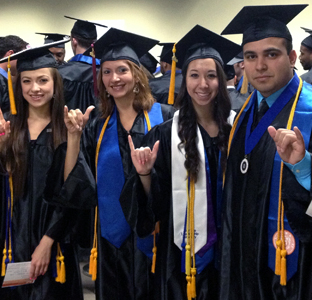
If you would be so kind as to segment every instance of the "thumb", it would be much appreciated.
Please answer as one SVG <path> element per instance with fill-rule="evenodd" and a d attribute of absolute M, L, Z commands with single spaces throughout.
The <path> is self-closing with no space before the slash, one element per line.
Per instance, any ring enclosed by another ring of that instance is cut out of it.
<path fill-rule="evenodd" d="M 155 157 L 157 157 L 157 155 L 159 147 L 159 141 L 160 140 L 156 141 L 153 147 L 152 151 L 152 155 L 153 159 Z"/>
<path fill-rule="evenodd" d="M 274 139 L 276 135 L 277 130 L 272 126 L 269 126 L 268 128 L 268 132 L 272 138 L 274 141 Z"/>
<path fill-rule="evenodd" d="M 96 106 L 89 106 L 86 110 L 84 116 L 83 117 L 84 121 L 87 121 L 89 118 L 90 114 L 95 107 Z"/>

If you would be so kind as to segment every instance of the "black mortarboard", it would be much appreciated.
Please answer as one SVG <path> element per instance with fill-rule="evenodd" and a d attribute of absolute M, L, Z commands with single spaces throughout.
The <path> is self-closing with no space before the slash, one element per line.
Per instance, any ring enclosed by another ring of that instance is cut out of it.
<path fill-rule="evenodd" d="M 43 68 L 57 67 L 58 66 L 54 57 L 52 53 L 48 49 L 56 46 L 62 43 L 70 41 L 68 39 L 59 41 L 47 44 L 38 47 L 25 49 L 10 56 L 11 61 L 17 59 L 17 71 L 20 72 L 34 70 L 38 69 Z M 9 57 L 6 57 L 2 59 L 1 58 L 0 63 L 7 62 Z"/>
<path fill-rule="evenodd" d="M 54 42 L 59 41 L 65 38 L 69 38 L 69 36 L 68 35 L 53 33 L 37 33 L 36 31 L 36 34 L 44 35 L 45 36 L 44 40 L 44 44 L 48 44 Z M 59 48 L 65 48 L 65 44 L 63 43 L 56 46 L 54 47 Z"/>
<path fill-rule="evenodd" d="M 306 29 L 308 28 L 300 27 L 304 30 L 306 30 L 304 31 L 310 34 L 310 35 L 304 39 L 304 40 L 300 43 L 304 46 L 312 50 L 312 30 L 310 29 Z"/>
<path fill-rule="evenodd" d="M 72 34 L 75 34 L 83 38 L 92 40 L 96 40 L 97 38 L 97 34 L 95 25 L 103 27 L 108 27 L 106 26 L 101 24 L 75 18 L 67 16 L 64 16 L 64 17 L 69 19 L 76 20 L 76 21 L 71 31 Z"/>
<path fill-rule="evenodd" d="M 105 61 L 125 60 L 129 60 L 140 66 L 139 56 L 140 58 L 159 42 L 156 40 L 152 39 L 128 32 L 114 28 L 110 28 L 103 36 L 94 43 L 95 57 L 101 59 L 101 64 Z M 91 49 L 90 47 L 84 54 L 86 55 L 90 55 Z"/>
<path fill-rule="evenodd" d="M 284 38 L 290 41 L 293 41 L 291 35 L 286 25 L 288 23 L 308 5 L 306 4 L 296 4 L 294 5 L 276 5 L 254 6 L 244 6 L 241 10 L 221 33 L 222 34 L 238 34 L 243 33 L 243 40 L 242 45 L 270 37 L 275 37 Z"/>
<path fill-rule="evenodd" d="M 227 81 L 233 79 L 235 76 L 235 71 L 233 65 L 230 65 L 228 64 L 224 66 L 224 72 L 226 75 Z"/>
<path fill-rule="evenodd" d="M 242 62 L 244 59 L 243 55 L 243 51 L 242 51 L 238 54 L 227 63 L 227 65 L 233 65 L 237 63 Z"/>
<path fill-rule="evenodd" d="M 139 59 L 140 63 L 152 74 L 156 71 L 156 67 L 158 63 L 158 62 L 155 57 L 148 52 L 147 52 Z"/>
<path fill-rule="evenodd" d="M 176 45 L 176 56 L 178 60 L 177 65 L 178 68 L 184 68 L 192 61 L 197 59 L 206 58 L 212 58 L 217 60 L 222 66 L 232 58 L 236 54 L 241 50 L 241 47 L 233 42 L 197 24 L 193 29 L 186 34 Z"/>
<path fill-rule="evenodd" d="M 160 61 L 164 61 L 170 64 L 171 64 L 172 51 L 174 43 L 160 43 L 157 45 L 163 46 L 160 56 Z M 168 51 L 170 54 L 170 59 L 168 62 Z"/>

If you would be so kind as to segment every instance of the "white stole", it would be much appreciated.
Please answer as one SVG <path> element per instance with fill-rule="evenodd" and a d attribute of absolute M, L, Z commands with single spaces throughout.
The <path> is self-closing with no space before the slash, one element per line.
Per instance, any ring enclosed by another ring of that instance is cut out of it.
<path fill-rule="evenodd" d="M 186 188 L 187 180 L 187 172 L 184 166 L 185 158 L 185 151 L 183 147 L 179 150 L 178 146 L 181 141 L 178 135 L 178 127 L 179 111 L 176 111 L 173 118 L 172 129 L 171 150 L 172 184 L 172 197 L 174 233 L 174 242 L 182 251 L 183 234 L 186 227 L 187 192 Z M 195 230 L 195 254 L 207 243 L 207 225 L 208 219 L 207 208 L 206 174 L 205 157 L 203 140 L 198 125 L 197 127 L 197 147 L 199 151 L 199 156 L 200 160 L 197 181 L 195 185 L 195 201 L 194 208 Z"/>

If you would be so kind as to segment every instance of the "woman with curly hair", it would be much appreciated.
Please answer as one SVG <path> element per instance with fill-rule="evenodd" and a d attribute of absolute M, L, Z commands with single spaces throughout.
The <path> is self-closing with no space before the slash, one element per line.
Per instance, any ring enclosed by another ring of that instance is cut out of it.
<path fill-rule="evenodd" d="M 153 243 L 152 237 L 146 240 L 139 239 L 127 223 L 119 202 L 119 198 L 124 184 L 133 168 L 128 141 L 128 135 L 132 136 L 135 145 L 139 146 L 144 136 L 153 126 L 173 117 L 174 108 L 155 103 L 150 91 L 147 78 L 140 67 L 139 58 L 157 43 L 157 41 L 112 28 L 94 44 L 95 56 L 101 59 L 101 65 L 98 77 L 98 84 L 100 99 L 100 115 L 91 122 L 85 129 L 81 140 L 86 159 L 93 170 L 97 183 L 98 201 L 95 230 L 97 234 L 95 236 L 90 264 L 90 272 L 96 281 L 96 299 L 151 299 L 152 295 L 151 268 L 151 259 Z M 76 123 L 75 111 L 70 111 L 69 115 Z"/>
<path fill-rule="evenodd" d="M 144 138 L 143 145 L 148 147 L 135 149 L 129 136 L 132 160 L 137 172 L 126 186 L 133 190 L 132 202 L 127 204 L 121 196 L 121 202 L 124 207 L 128 205 L 133 207 L 129 220 L 134 220 L 132 224 L 136 229 L 138 235 L 144 237 L 153 230 L 155 222 L 160 221 L 160 230 L 157 249 L 155 284 L 158 288 L 155 292 L 155 299 L 218 299 L 218 273 L 216 268 L 217 256 L 217 238 L 219 229 L 222 182 L 222 173 L 226 168 L 227 144 L 231 127 L 227 122 L 232 107 L 226 89 L 226 79 L 223 70 L 223 60 L 228 61 L 234 53 L 239 52 L 239 46 L 198 25 L 177 43 L 176 48 L 178 62 L 177 66 L 182 69 L 183 79 L 177 102 L 180 109 L 175 113 L 174 118 L 154 128 Z"/>

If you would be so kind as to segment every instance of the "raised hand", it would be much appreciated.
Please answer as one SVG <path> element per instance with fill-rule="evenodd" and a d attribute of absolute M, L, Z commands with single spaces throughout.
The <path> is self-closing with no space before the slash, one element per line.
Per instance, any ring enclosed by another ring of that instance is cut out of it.
<path fill-rule="evenodd" d="M 91 111 L 96 107 L 92 106 L 89 106 L 84 114 L 78 109 L 68 111 L 68 107 L 66 105 L 64 108 L 64 121 L 68 131 L 69 134 L 81 133 L 87 122 L 88 122 Z"/>
<path fill-rule="evenodd" d="M 137 173 L 140 175 L 146 175 L 150 174 L 156 160 L 159 146 L 159 141 L 156 141 L 154 145 L 152 150 L 148 147 L 143 147 L 135 149 L 134 146 L 131 136 L 129 134 L 128 139 L 128 140 L 131 152 L 131 156 L 133 164 L 136 169 Z"/>
<path fill-rule="evenodd" d="M 10 121 L 6 121 L 3 116 L 1 109 L 0 110 L 0 143 L 4 141 L 8 136 L 10 133 Z"/>
<path fill-rule="evenodd" d="M 276 145 L 279 154 L 281 158 L 284 162 L 289 163 L 293 165 L 297 163 L 303 159 L 305 155 L 305 146 L 303 137 L 298 127 L 294 127 L 295 130 L 281 129 L 276 130 L 273 126 L 269 126 L 268 131 L 270 135 L 273 139 Z"/>

